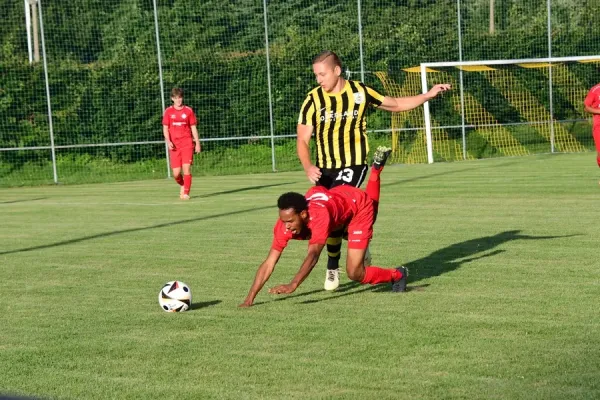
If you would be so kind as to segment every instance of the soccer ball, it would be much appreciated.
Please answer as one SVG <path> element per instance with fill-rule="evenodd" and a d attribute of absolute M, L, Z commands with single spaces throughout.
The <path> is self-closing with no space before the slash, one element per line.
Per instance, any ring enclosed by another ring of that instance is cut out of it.
<path fill-rule="evenodd" d="M 191 290 L 188 285 L 180 281 L 170 281 L 165 284 L 158 294 L 158 300 L 161 307 L 165 312 L 182 312 L 188 310 L 191 305 L 192 299 L 192 295 Z"/>

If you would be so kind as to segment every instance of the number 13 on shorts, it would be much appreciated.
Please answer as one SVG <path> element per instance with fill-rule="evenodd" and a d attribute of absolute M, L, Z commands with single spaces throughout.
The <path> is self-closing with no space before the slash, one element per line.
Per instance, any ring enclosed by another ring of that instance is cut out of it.
<path fill-rule="evenodd" d="M 348 183 L 352 182 L 352 179 L 354 175 L 354 171 L 350 168 L 346 168 L 341 170 L 336 178 L 336 181 L 340 181 L 340 180 Z"/>

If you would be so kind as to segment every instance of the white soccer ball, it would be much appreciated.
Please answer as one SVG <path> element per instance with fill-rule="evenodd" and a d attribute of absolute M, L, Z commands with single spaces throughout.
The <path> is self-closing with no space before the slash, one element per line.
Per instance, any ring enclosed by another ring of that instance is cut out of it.
<path fill-rule="evenodd" d="M 191 305 L 192 299 L 192 295 L 191 290 L 188 285 L 180 281 L 170 281 L 165 284 L 158 294 L 158 300 L 161 307 L 165 312 L 182 312 L 188 310 Z"/>

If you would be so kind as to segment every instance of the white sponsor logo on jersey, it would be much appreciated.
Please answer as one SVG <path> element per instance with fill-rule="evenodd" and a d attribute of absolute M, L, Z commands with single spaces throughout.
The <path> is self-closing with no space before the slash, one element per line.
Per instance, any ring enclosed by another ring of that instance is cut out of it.
<path fill-rule="evenodd" d="M 356 92 L 354 93 L 353 93 L 355 104 L 361 104 L 365 102 L 365 96 L 360 92 Z"/>
<path fill-rule="evenodd" d="M 335 121 L 339 118 L 346 119 L 353 119 L 358 116 L 358 110 L 353 110 L 352 112 L 344 111 L 343 113 L 341 112 L 335 113 L 337 112 L 325 112 L 325 114 L 320 117 L 321 122 L 328 121 Z"/>

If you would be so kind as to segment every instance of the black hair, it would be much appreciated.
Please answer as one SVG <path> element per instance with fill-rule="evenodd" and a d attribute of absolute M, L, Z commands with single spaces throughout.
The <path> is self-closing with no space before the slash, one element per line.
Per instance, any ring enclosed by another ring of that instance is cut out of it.
<path fill-rule="evenodd" d="M 342 63 L 340 59 L 336 53 L 332 51 L 326 50 L 327 51 L 323 51 L 313 58 L 313 60 L 312 64 L 316 64 L 316 63 L 325 61 L 326 60 L 331 57 L 331 59 L 327 61 L 332 63 L 334 67 L 338 65 L 342 69 Z"/>
<path fill-rule="evenodd" d="M 277 205 L 280 210 L 292 209 L 298 214 L 302 211 L 307 210 L 308 206 L 308 203 L 306 199 L 302 194 L 295 192 L 289 192 L 281 195 L 278 200 Z"/>

